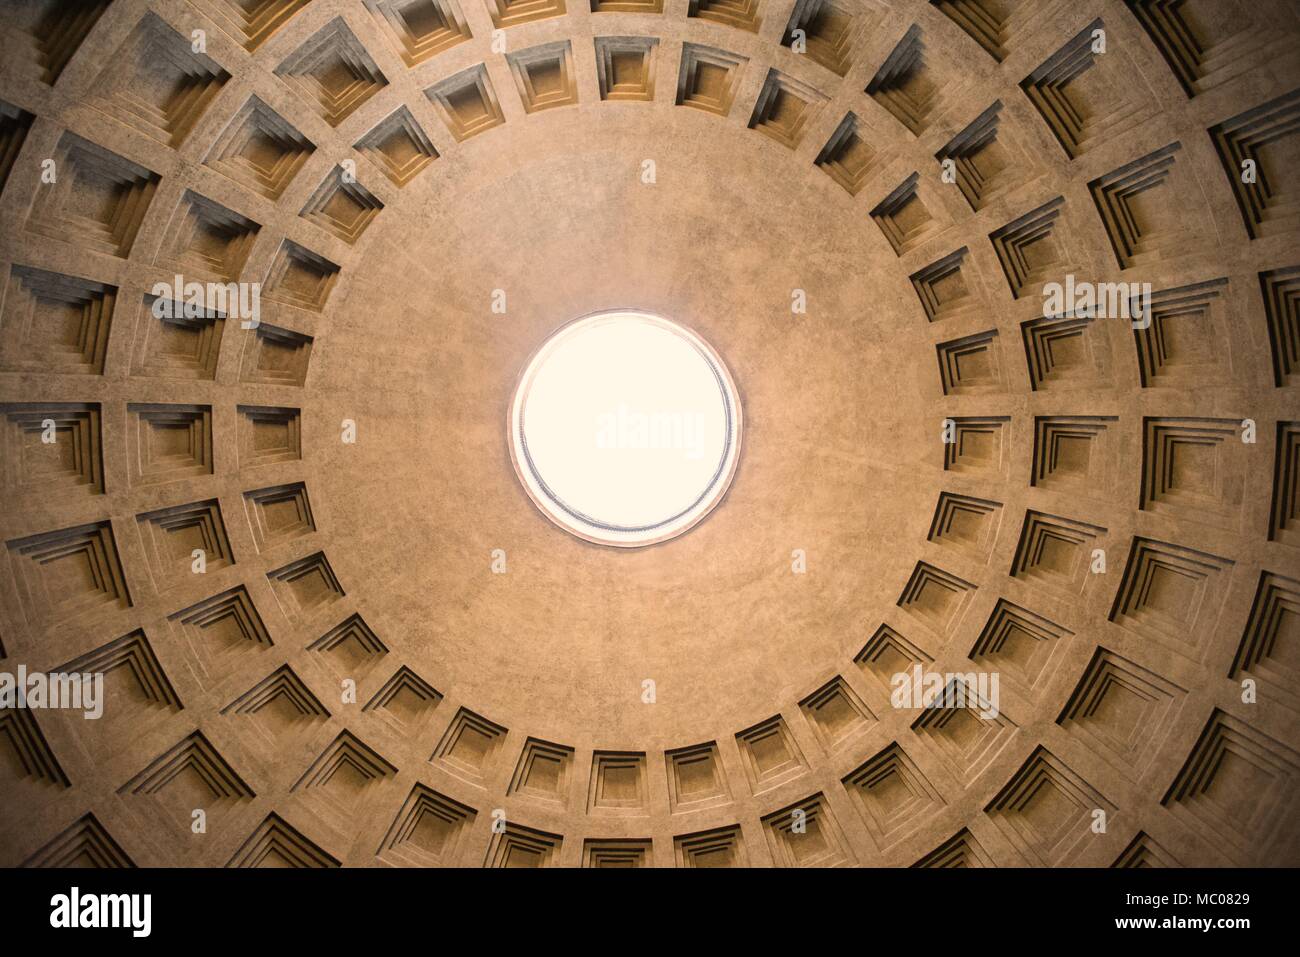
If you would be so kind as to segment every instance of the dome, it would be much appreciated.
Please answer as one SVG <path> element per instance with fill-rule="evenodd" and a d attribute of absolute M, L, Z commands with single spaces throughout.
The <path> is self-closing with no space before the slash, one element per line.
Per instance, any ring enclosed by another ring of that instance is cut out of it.
<path fill-rule="evenodd" d="M 0 712 L 0 864 L 183 866 L 1243 866 L 1299 863 L 1300 642 L 1300 17 L 1292 4 L 950 0 L 171 0 L 27 0 L 0 13 L 0 556 L 0 665 L 14 704 Z M 625 330 L 574 352 L 563 345 L 590 328 Z"/>

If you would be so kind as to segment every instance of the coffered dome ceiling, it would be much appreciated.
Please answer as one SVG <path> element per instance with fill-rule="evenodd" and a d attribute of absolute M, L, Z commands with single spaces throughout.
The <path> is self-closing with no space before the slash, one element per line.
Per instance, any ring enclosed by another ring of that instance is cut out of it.
<path fill-rule="evenodd" d="M 0 671 L 104 673 L 104 716 L 34 706 L 0 711 L 0 864 L 197 865 L 1231 865 L 1300 863 L 1295 804 L 1300 766 L 1300 154 L 1300 19 L 1291 3 L 1142 0 L 589 0 L 23 0 L 3 6 L 0 94 L 0 476 Z M 744 448 L 726 499 L 681 538 L 638 550 L 603 547 L 567 534 L 536 510 L 512 466 L 506 426 L 518 374 L 550 333 L 575 317 L 623 307 L 672 318 L 708 340 L 734 376 L 745 415 Z M 182 282 L 260 284 L 260 324 L 248 329 L 236 301 L 187 310 L 154 287 Z M 922 709 L 890 698 L 894 675 L 920 668 L 972 693 L 966 706 Z M 1145 322 L 1115 312 L 1150 283 Z M 1077 298 L 1049 303 L 1053 282 Z"/>

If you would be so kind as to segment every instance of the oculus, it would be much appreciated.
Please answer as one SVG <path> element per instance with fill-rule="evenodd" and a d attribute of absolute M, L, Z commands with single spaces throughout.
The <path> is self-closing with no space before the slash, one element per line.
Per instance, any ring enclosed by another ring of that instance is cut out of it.
<path fill-rule="evenodd" d="M 735 384 L 718 354 L 699 336 L 680 325 L 649 313 L 622 310 L 599 313 L 570 322 L 551 335 L 531 358 L 521 374 L 510 409 L 509 437 L 512 460 L 522 483 L 537 508 L 558 526 L 587 541 L 609 546 L 634 547 L 659 543 L 680 535 L 702 520 L 724 497 L 738 464 L 743 416 Z"/>

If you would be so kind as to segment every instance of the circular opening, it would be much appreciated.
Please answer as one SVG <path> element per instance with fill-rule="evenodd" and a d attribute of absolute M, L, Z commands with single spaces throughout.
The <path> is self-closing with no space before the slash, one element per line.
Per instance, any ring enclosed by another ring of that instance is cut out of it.
<path fill-rule="evenodd" d="M 680 535 L 701 520 L 723 497 L 734 474 L 740 447 L 741 409 L 734 383 L 717 353 L 696 334 L 661 317 L 634 311 L 612 311 L 586 317 L 565 325 L 546 341 L 525 367 L 512 403 L 510 427 L 511 453 L 517 471 L 532 500 L 547 517 L 573 534 L 592 542 L 620 546 L 645 546 Z"/>

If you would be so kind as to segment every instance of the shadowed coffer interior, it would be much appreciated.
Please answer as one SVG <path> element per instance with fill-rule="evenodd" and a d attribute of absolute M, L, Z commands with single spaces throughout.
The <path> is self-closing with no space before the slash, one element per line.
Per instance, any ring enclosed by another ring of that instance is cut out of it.
<path fill-rule="evenodd" d="M 0 709 L 0 864 L 40 866 L 497 866 L 502 867 L 1229 866 L 1299 864 L 1300 694 L 1300 16 L 1291 3 L 1182 0 L 22 0 L 0 16 L 0 671 L 102 673 L 104 716 L 36 705 Z M 647 310 L 686 324 L 716 348 L 737 381 L 747 429 L 727 499 L 689 534 L 646 549 L 612 549 L 572 538 L 537 514 L 513 470 L 504 427 L 518 373 L 549 334 L 570 319 L 617 307 Z M 221 300 L 188 301 L 187 282 L 233 290 Z M 899 699 L 914 675 L 941 698 Z"/>

